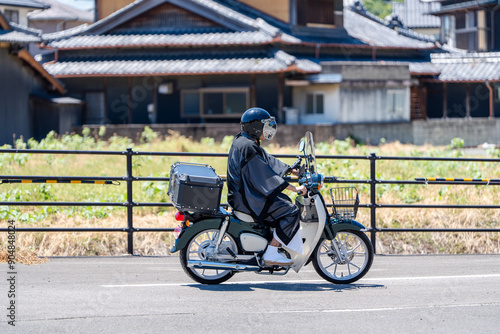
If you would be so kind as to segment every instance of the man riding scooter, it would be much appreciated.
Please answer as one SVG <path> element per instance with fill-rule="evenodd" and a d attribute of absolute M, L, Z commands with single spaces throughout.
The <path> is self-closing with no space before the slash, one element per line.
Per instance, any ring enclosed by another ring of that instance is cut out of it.
<path fill-rule="evenodd" d="M 259 108 L 251 108 L 246 111 L 241 118 L 241 131 L 235 138 L 229 152 L 227 172 L 228 202 L 233 210 L 252 216 L 254 220 L 274 228 L 273 237 L 262 258 L 266 265 L 288 266 L 294 263 L 278 251 L 281 243 L 293 251 L 302 254 L 302 240 L 300 232 L 300 214 L 298 209 L 292 202 L 289 197 L 282 193 L 284 189 L 305 194 L 306 186 L 295 187 L 282 178 L 289 172 L 298 175 L 297 170 L 290 170 L 290 166 L 282 162 L 266 152 L 260 145 L 261 140 L 270 140 L 274 137 L 277 127 L 276 121 L 266 110 Z"/>

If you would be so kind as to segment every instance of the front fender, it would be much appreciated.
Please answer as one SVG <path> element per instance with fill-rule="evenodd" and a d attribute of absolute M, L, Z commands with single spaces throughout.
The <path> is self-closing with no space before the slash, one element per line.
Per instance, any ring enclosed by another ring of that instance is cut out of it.
<path fill-rule="evenodd" d="M 179 236 L 176 240 L 174 245 L 169 252 L 174 253 L 184 248 L 192 237 L 203 230 L 208 229 L 219 229 L 223 221 L 224 220 L 218 219 L 206 219 L 208 220 L 203 220 L 193 224 L 193 225 L 183 230 Z"/>
<path fill-rule="evenodd" d="M 324 239 L 332 240 L 339 231 L 350 230 L 362 231 L 367 229 L 362 225 L 362 224 L 356 221 L 352 220 L 348 220 L 348 221 L 337 222 L 333 223 L 329 223 L 325 225 L 325 229 L 323 235 Z"/>

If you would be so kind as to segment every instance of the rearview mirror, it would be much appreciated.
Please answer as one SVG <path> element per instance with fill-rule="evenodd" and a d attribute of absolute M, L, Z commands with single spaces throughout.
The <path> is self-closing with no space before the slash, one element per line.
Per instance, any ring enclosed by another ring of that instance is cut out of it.
<path fill-rule="evenodd" d="M 303 152 L 305 148 L 305 143 L 304 139 L 302 139 L 299 144 L 299 152 Z"/>

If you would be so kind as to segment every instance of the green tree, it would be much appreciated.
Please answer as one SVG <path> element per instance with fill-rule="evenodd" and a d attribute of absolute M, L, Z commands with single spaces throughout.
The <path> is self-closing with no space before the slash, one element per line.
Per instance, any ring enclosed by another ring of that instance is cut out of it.
<path fill-rule="evenodd" d="M 363 4 L 367 10 L 368 11 L 373 14 L 383 19 L 392 13 L 392 5 L 391 3 L 384 0 L 363 0 Z"/>

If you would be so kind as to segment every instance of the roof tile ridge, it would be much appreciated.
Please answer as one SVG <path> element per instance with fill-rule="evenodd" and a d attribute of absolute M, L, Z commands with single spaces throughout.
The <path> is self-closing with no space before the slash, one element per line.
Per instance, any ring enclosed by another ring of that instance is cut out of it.
<path fill-rule="evenodd" d="M 13 22 L 10 22 L 9 24 L 13 30 L 20 32 L 21 32 L 39 37 L 42 35 L 42 30 L 28 27 L 28 26 L 21 25 L 17 23 Z"/>

